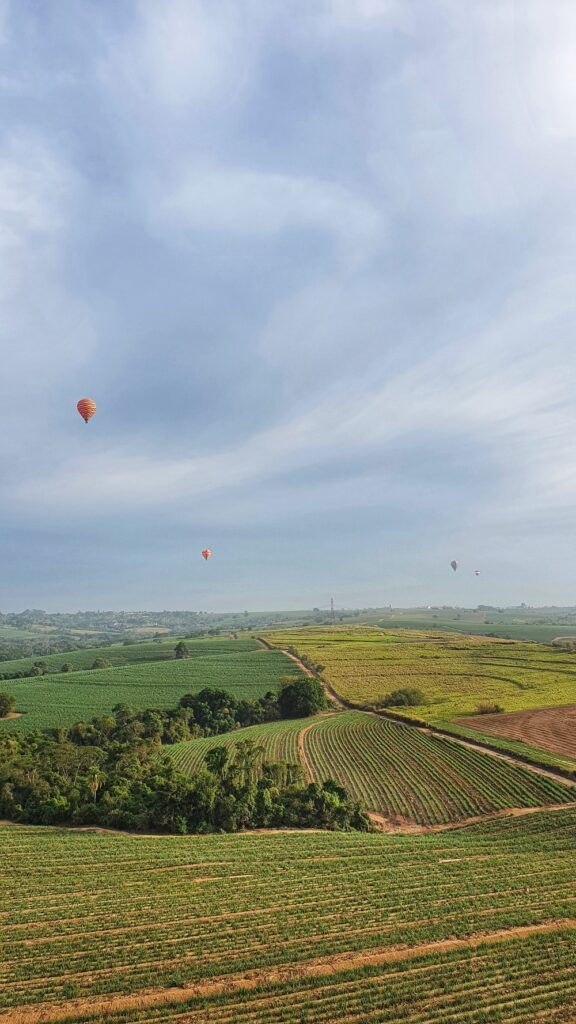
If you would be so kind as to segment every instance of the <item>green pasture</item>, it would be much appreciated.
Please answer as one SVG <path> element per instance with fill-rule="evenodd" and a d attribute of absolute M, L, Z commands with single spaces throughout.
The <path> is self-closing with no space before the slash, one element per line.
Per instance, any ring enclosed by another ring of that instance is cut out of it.
<path fill-rule="evenodd" d="M 16 711 L 22 714 L 20 718 L 0 721 L 0 728 L 30 731 L 48 727 L 68 726 L 79 720 L 85 720 L 108 713 L 116 704 L 123 703 L 134 709 L 175 707 L 184 694 L 197 691 L 207 686 L 224 689 L 238 698 L 256 699 L 270 690 L 276 690 L 285 675 L 298 676 L 298 669 L 278 652 L 266 652 L 259 648 L 254 651 L 239 651 L 235 653 L 213 653 L 182 660 L 169 660 L 117 666 L 110 668 L 0 682 L 1 689 L 16 697 Z"/>

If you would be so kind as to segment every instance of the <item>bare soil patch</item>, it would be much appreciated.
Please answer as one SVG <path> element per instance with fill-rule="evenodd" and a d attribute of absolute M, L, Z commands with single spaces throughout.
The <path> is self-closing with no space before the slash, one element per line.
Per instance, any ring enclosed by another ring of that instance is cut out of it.
<path fill-rule="evenodd" d="M 457 724 L 477 729 L 488 734 L 521 741 L 551 752 L 576 759 L 576 704 L 516 712 L 461 717 L 455 720 Z"/>

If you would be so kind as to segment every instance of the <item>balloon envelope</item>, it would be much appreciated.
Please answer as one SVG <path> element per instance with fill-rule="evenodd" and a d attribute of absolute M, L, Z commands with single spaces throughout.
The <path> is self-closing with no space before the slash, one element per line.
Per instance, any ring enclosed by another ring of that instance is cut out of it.
<path fill-rule="evenodd" d="M 77 410 L 86 423 L 94 416 L 97 408 L 96 404 L 91 398 L 85 398 L 78 401 L 77 406 Z"/>
<path fill-rule="evenodd" d="M 458 567 L 459 563 L 455 560 L 452 560 L 450 564 L 454 572 L 455 571 L 456 571 Z"/>
<path fill-rule="evenodd" d="M 202 550 L 201 554 L 204 559 L 207 560 L 211 557 L 212 557 L 212 552 L 211 550 L 206 548 L 206 549 Z"/>

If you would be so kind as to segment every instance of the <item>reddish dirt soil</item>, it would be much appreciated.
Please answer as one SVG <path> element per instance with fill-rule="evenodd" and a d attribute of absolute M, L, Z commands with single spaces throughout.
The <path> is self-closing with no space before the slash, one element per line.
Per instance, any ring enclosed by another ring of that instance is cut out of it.
<path fill-rule="evenodd" d="M 516 712 L 463 717 L 455 720 L 458 724 L 490 734 L 510 739 L 521 740 L 531 745 L 562 755 L 576 759 L 576 705 L 563 706 Z"/>

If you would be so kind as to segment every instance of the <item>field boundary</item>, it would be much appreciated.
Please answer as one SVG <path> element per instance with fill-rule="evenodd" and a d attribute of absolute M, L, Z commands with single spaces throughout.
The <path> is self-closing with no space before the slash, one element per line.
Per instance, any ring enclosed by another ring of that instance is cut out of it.
<path fill-rule="evenodd" d="M 69 1000 L 66 1004 L 38 1004 L 32 1007 L 13 1008 L 7 1013 L 0 1013 L 0 1024 L 58 1024 L 81 1016 L 86 1020 L 93 1018 L 102 1019 L 103 1014 L 123 1012 L 186 1002 L 196 997 L 207 997 L 231 994 L 237 991 L 251 991 L 271 985 L 309 977 L 322 977 L 382 964 L 399 962 L 458 949 L 472 949 L 527 938 L 535 935 L 576 929 L 576 918 L 568 918 L 536 924 L 520 926 L 477 934 L 463 938 L 450 938 L 409 947 L 383 948 L 358 953 L 337 954 L 329 957 L 216 978 L 206 982 L 198 982 L 170 988 L 145 990 L 137 995 L 132 994 Z"/>

